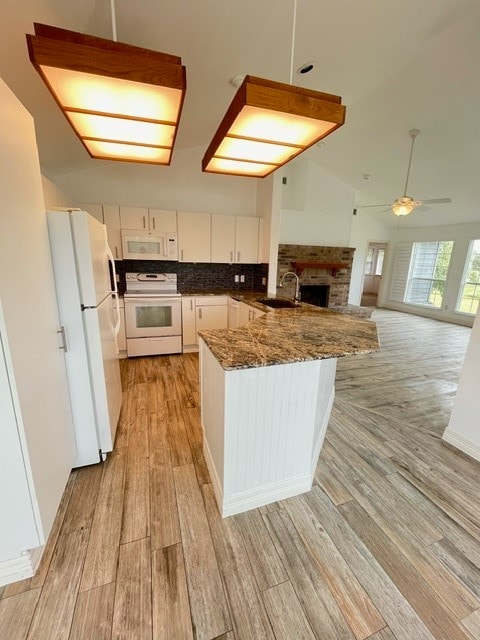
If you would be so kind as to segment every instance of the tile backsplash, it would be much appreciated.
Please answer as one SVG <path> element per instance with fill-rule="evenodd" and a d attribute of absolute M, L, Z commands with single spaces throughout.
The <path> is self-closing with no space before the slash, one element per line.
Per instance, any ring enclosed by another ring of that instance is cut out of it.
<path fill-rule="evenodd" d="M 186 291 L 191 292 L 206 290 L 228 289 L 237 290 L 252 290 L 259 291 L 266 290 L 266 285 L 262 285 L 262 279 L 268 280 L 268 264 L 246 264 L 190 263 L 163 261 L 124 260 L 115 262 L 117 272 L 120 278 L 119 289 L 122 294 L 125 290 L 125 272 L 159 272 L 178 273 L 178 288 L 180 292 Z M 234 279 L 235 275 L 242 275 L 246 278 L 243 283 L 235 283 Z"/>

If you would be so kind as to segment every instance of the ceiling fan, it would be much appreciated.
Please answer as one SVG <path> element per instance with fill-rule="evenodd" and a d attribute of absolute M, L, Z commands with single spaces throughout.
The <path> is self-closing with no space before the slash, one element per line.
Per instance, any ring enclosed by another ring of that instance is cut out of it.
<path fill-rule="evenodd" d="M 425 204 L 433 204 L 450 203 L 452 198 L 441 198 L 422 200 L 415 200 L 409 196 L 407 196 L 407 190 L 411 166 L 415 140 L 420 134 L 420 129 L 412 129 L 408 132 L 412 140 L 404 190 L 404 196 L 397 198 L 392 204 L 387 204 L 369 205 L 358 207 L 360 209 L 374 207 L 388 207 L 385 211 L 391 209 L 394 214 L 398 216 L 405 216 L 411 213 L 416 208 Z"/>

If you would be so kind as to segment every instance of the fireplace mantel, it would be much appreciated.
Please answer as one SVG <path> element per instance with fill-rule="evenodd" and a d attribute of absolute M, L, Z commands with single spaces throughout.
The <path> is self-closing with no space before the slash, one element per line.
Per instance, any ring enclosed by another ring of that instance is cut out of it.
<path fill-rule="evenodd" d="M 298 275 L 302 274 L 304 269 L 321 269 L 330 270 L 334 277 L 340 270 L 349 268 L 349 263 L 332 262 L 316 261 L 292 261 L 291 264 L 292 267 Z"/>

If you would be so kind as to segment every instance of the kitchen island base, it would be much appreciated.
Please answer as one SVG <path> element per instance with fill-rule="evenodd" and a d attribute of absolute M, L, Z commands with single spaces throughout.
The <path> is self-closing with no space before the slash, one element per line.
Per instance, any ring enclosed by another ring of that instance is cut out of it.
<path fill-rule="evenodd" d="M 204 341 L 200 339 L 201 403 L 201 416 L 204 435 L 204 453 L 221 515 L 225 517 L 309 491 L 312 485 L 315 471 L 333 404 L 336 366 L 336 357 L 268 366 L 228 370 L 223 369 Z"/>

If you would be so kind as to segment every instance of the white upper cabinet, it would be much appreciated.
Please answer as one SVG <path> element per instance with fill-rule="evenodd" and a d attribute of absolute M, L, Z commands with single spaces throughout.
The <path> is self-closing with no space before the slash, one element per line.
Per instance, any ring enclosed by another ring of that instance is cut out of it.
<path fill-rule="evenodd" d="M 227 215 L 222 215 L 212 214 L 211 224 L 212 234 L 212 262 L 223 263 L 239 263 L 244 264 L 259 262 L 259 219 L 254 217 L 240 216 L 235 217 Z"/>
<path fill-rule="evenodd" d="M 211 215 L 203 213 L 178 212 L 178 235 L 179 257 L 179 262 L 211 262 Z"/>
<path fill-rule="evenodd" d="M 148 232 L 150 234 L 161 233 L 177 233 L 177 215 L 175 210 L 169 210 L 151 209 L 140 207 L 134 207 L 120 206 L 120 217 L 121 229 L 130 230 L 139 230 Z"/>
<path fill-rule="evenodd" d="M 177 212 L 173 210 L 148 209 L 149 219 L 150 231 L 154 233 L 169 234 L 177 234 Z"/>
<path fill-rule="evenodd" d="M 147 231 L 149 231 L 149 216 L 147 208 L 139 207 L 120 206 L 120 215 L 121 229 L 137 229 Z"/>
<path fill-rule="evenodd" d="M 235 263 L 235 216 L 212 214 L 211 221 L 211 240 L 212 244 L 211 251 L 211 261 L 214 263 Z"/>
<path fill-rule="evenodd" d="M 122 243 L 120 221 L 120 209 L 118 205 L 103 205 L 103 216 L 107 231 L 107 236 L 108 244 L 113 254 L 114 258 L 120 260 L 123 258 L 122 249 Z"/>
<path fill-rule="evenodd" d="M 243 264 L 252 263 L 258 263 L 259 222 L 259 218 L 240 216 L 236 216 L 235 243 L 235 262 Z"/>
<path fill-rule="evenodd" d="M 115 259 L 122 260 L 122 245 L 121 238 L 119 205 L 107 205 L 87 203 L 77 203 L 76 207 L 90 214 L 100 222 L 105 224 L 107 229 L 107 234 L 108 244 L 112 252 Z"/>
<path fill-rule="evenodd" d="M 78 203 L 75 207 L 87 212 L 100 222 L 104 224 L 103 209 L 102 204 L 82 203 Z"/>

